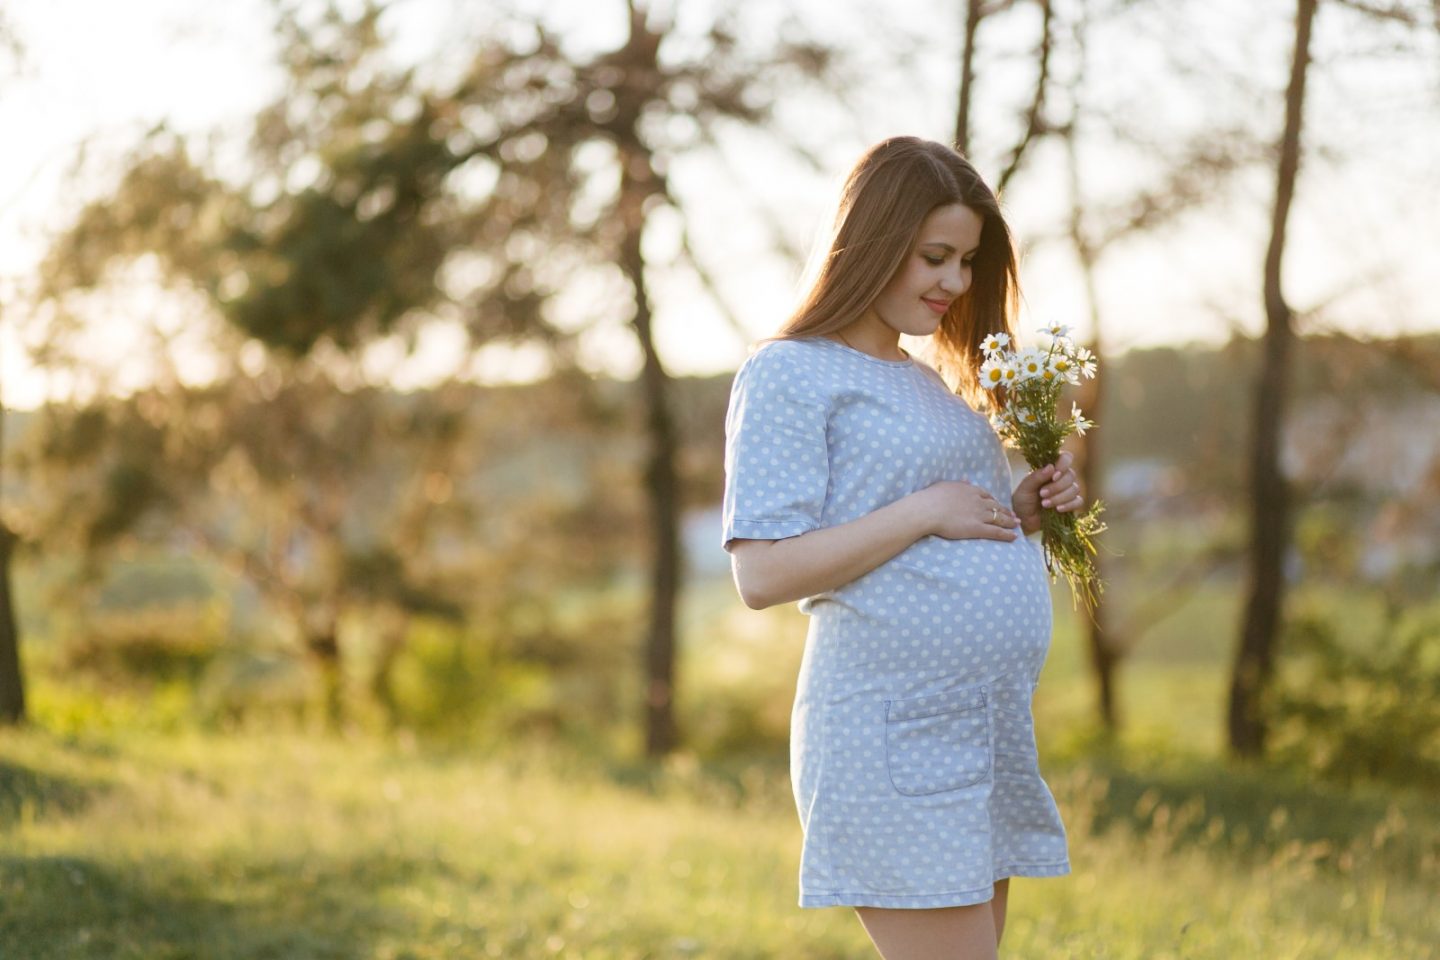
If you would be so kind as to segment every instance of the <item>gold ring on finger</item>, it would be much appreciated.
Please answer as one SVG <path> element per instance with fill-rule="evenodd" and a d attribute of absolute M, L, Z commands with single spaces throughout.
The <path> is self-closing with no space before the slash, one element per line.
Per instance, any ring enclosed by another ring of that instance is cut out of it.
<path fill-rule="evenodd" d="M 992 515 L 991 522 L 994 522 L 998 517 L 998 507 L 992 507 Z"/>

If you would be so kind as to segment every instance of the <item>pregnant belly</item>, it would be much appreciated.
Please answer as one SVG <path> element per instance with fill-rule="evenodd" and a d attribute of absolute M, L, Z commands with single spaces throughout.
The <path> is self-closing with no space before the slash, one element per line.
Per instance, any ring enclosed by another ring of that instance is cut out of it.
<path fill-rule="evenodd" d="M 892 559 L 889 563 L 940 584 L 978 596 L 999 595 L 1018 603 L 1038 600 L 1037 589 L 1044 594 L 1048 606 L 1048 577 L 1039 543 L 1020 537 L 1013 541 L 978 539 L 948 539 L 932 535 L 920 539 Z"/>
<path fill-rule="evenodd" d="M 950 540 L 936 536 L 924 537 L 876 571 L 888 569 L 886 592 L 897 601 L 889 607 L 889 622 L 902 629 L 926 626 L 966 644 L 980 644 L 1026 663 L 1044 655 L 1052 629 L 1049 581 L 1039 543 L 1020 538 L 1014 541 L 975 539 Z"/>
<path fill-rule="evenodd" d="M 838 603 L 819 603 L 814 606 L 816 651 L 826 674 L 832 671 L 849 676 L 866 689 L 902 689 L 966 675 L 979 680 L 1018 671 L 1027 676 L 1037 675 L 1050 645 L 1050 581 L 1039 544 L 1026 540 L 949 540 L 927 536 L 834 594 Z"/>
<path fill-rule="evenodd" d="M 932 536 L 922 539 L 865 576 L 837 591 L 834 603 L 816 604 L 808 652 L 825 699 L 843 702 L 849 698 L 902 697 L 942 688 L 961 679 L 978 682 L 1011 675 L 1030 680 L 1038 676 L 1049 649 L 1052 623 L 1049 578 L 1038 541 L 949 540 Z"/>

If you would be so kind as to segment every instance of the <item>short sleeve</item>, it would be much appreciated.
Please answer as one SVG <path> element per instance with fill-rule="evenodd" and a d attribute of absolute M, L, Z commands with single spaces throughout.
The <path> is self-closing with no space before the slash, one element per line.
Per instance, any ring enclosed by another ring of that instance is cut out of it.
<path fill-rule="evenodd" d="M 816 392 L 804 366 L 777 349 L 785 346 L 783 341 L 764 346 L 744 362 L 733 380 L 726 418 L 725 485 L 722 513 L 722 545 L 728 551 L 732 539 L 779 539 L 798 535 L 820 527 L 829 481 L 829 453 L 827 443 L 828 402 Z"/>

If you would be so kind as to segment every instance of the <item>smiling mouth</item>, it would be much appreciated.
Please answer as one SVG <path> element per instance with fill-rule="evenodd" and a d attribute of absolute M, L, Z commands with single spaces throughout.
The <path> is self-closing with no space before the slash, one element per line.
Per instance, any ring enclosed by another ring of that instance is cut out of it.
<path fill-rule="evenodd" d="M 925 298 L 921 298 L 931 309 L 937 313 L 943 313 L 949 308 L 949 301 L 938 301 Z"/>

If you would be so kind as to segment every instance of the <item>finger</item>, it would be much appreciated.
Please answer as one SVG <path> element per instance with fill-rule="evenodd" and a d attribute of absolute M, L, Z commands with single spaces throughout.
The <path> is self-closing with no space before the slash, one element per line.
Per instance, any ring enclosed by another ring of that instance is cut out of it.
<path fill-rule="evenodd" d="M 1077 484 L 1072 484 L 1062 489 L 1056 495 L 1042 498 L 1042 506 L 1049 507 L 1056 504 L 1066 503 L 1079 494 L 1079 488 Z"/>
<path fill-rule="evenodd" d="M 1072 471 L 1067 471 L 1058 477 L 1054 478 L 1039 490 L 1040 497 L 1051 497 L 1071 485 L 1078 485 L 1078 480 Z"/>
<path fill-rule="evenodd" d="M 983 512 L 979 519 L 986 524 L 1001 525 L 1012 519 L 1018 522 L 1018 517 L 1012 510 L 993 498 L 991 498 L 982 505 Z"/>
<path fill-rule="evenodd" d="M 1077 476 L 1073 469 L 1067 468 L 1053 477 L 1051 482 L 1052 486 L 1056 484 L 1064 485 L 1076 482 Z"/>

